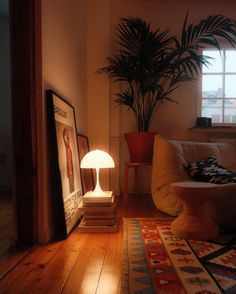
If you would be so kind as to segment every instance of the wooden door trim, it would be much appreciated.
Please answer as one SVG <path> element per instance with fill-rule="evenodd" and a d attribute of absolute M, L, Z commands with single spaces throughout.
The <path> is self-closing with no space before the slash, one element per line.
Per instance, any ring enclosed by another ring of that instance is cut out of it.
<path fill-rule="evenodd" d="M 10 24 L 11 46 L 11 69 L 12 113 L 13 147 L 15 179 L 14 187 L 16 202 L 16 216 L 18 240 L 18 244 L 32 244 L 37 242 L 38 230 L 38 163 L 37 124 L 36 107 L 37 99 L 42 99 L 42 74 L 41 41 L 41 0 L 27 0 L 23 1 L 15 0 L 10 0 Z"/>

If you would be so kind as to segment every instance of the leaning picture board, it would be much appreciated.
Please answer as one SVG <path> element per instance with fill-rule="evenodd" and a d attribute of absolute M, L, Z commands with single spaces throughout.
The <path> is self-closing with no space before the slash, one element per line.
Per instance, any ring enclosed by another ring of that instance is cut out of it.
<path fill-rule="evenodd" d="M 80 219 L 79 204 L 82 198 L 82 188 L 79 157 L 77 137 L 77 132 L 74 107 L 66 100 L 51 90 L 47 90 L 46 93 L 49 111 L 49 125 L 51 137 L 50 139 L 51 147 L 54 159 L 52 162 L 55 164 L 53 168 L 57 169 L 57 179 L 54 183 L 54 185 L 59 185 L 53 190 L 57 191 L 55 196 L 57 199 L 56 205 L 58 206 L 58 214 L 56 218 L 60 217 L 60 226 L 62 226 L 59 231 L 63 231 L 65 237 L 68 235 Z"/>

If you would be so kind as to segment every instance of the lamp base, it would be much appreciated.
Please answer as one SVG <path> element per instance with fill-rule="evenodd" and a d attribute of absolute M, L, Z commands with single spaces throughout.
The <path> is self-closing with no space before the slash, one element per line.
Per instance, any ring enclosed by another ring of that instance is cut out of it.
<path fill-rule="evenodd" d="M 90 191 L 86 193 L 83 197 L 83 201 L 84 203 L 95 202 L 104 202 L 104 203 L 108 202 L 112 202 L 113 198 L 113 192 L 111 191 L 106 191 L 106 195 L 104 195 L 104 194 L 100 196 L 98 195 L 94 195 L 92 191 Z"/>

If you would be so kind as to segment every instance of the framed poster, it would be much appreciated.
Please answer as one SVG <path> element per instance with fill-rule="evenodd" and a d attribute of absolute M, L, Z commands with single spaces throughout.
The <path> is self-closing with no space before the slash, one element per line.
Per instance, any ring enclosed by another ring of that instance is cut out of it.
<path fill-rule="evenodd" d="M 60 217 L 65 219 L 60 220 L 60 226 L 65 226 L 59 230 L 63 230 L 65 236 L 69 234 L 80 218 L 79 205 L 82 198 L 82 187 L 80 169 L 79 155 L 78 151 L 77 134 L 75 116 L 75 112 L 73 106 L 57 94 L 51 90 L 47 90 L 46 94 L 47 96 L 49 111 L 50 123 L 49 127 L 51 129 L 54 159 L 55 167 L 58 171 L 56 185 L 60 185 L 57 188 L 57 205 L 59 205 Z"/>
<path fill-rule="evenodd" d="M 82 184 L 83 188 L 83 192 L 84 194 L 89 191 L 94 190 L 94 182 L 92 169 L 81 169 Z M 89 146 L 88 137 L 78 134 L 77 138 L 78 140 L 79 153 L 80 163 L 82 159 L 90 150 L 89 149 Z"/>

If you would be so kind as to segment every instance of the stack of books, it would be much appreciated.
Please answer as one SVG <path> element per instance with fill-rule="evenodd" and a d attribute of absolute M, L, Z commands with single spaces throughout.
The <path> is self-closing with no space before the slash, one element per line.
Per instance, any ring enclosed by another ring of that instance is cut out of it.
<path fill-rule="evenodd" d="M 97 197 L 91 197 L 89 191 L 84 195 L 81 202 L 80 201 L 79 209 L 83 216 L 78 228 L 80 232 L 113 232 L 117 231 L 116 214 L 116 207 L 115 198 L 113 192 L 109 191 L 106 196 Z"/>

